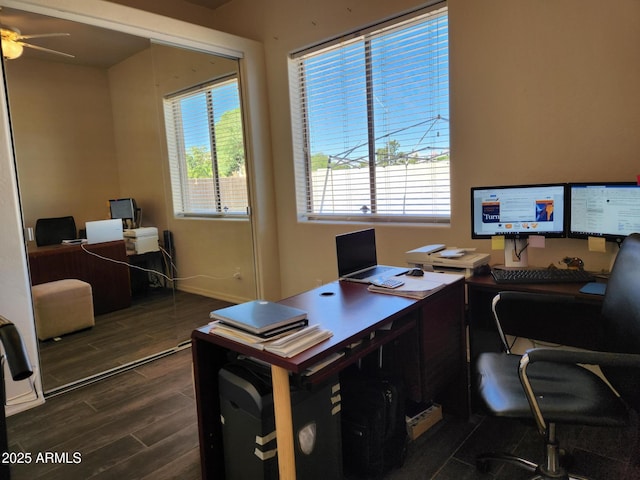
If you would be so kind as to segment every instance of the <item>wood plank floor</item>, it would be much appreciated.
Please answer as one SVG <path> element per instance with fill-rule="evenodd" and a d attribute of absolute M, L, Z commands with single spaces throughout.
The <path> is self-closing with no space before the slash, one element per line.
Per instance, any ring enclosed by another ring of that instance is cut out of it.
<path fill-rule="evenodd" d="M 19 465 L 12 468 L 12 480 L 97 479 L 129 480 L 134 479 L 154 480 L 175 479 L 187 480 L 200 478 L 197 427 L 191 368 L 191 350 L 187 349 L 98 382 L 48 399 L 44 405 L 8 418 L 8 433 L 11 452 L 29 452 L 35 457 L 38 452 L 80 453 L 82 462 L 75 464 L 44 464 Z M 445 419 L 411 444 L 407 460 L 402 468 L 389 472 L 384 478 L 390 480 L 516 480 L 528 478 L 528 473 L 509 466 L 495 468 L 488 474 L 481 474 L 474 469 L 475 454 L 492 449 L 515 452 L 534 460 L 540 457 L 543 444 L 534 429 L 519 422 L 474 415 L 467 421 L 445 415 Z M 561 441 L 574 453 L 574 471 L 590 474 L 594 480 L 636 480 L 640 478 L 640 466 L 634 464 L 638 459 L 637 417 L 633 426 L 625 429 L 574 427 L 559 430 Z"/>
<path fill-rule="evenodd" d="M 150 290 L 147 295 L 138 296 L 134 299 L 131 307 L 102 315 L 96 317 L 93 328 L 65 335 L 59 341 L 49 340 L 39 343 L 44 388 L 45 392 L 53 392 L 62 387 L 83 378 L 89 377 L 171 349 L 189 340 L 192 330 L 209 322 L 208 314 L 212 310 L 230 305 L 230 303 L 184 292 L 167 289 Z"/>

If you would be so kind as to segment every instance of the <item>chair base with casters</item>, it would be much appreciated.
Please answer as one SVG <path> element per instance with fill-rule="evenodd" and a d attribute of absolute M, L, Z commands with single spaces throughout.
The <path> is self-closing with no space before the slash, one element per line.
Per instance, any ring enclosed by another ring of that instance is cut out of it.
<path fill-rule="evenodd" d="M 588 478 L 568 473 L 561 463 L 562 455 L 556 436 L 556 423 L 600 426 L 623 427 L 630 421 L 628 408 L 615 392 L 594 373 L 572 362 L 576 355 L 590 356 L 590 352 L 566 352 L 553 349 L 532 349 L 523 356 L 498 353 L 486 353 L 479 355 L 474 367 L 479 402 L 482 408 L 492 416 L 526 420 L 532 420 L 532 412 L 528 397 L 517 372 L 524 368 L 544 421 L 538 425 L 538 430 L 545 439 L 545 461 L 539 465 L 512 455 L 492 453 L 481 455 L 477 458 L 477 468 L 482 471 L 488 471 L 492 461 L 501 461 L 532 471 L 532 479 L 572 479 L 583 480 Z"/>
<path fill-rule="evenodd" d="M 526 459 L 511 454 L 495 452 L 481 454 L 476 459 L 476 466 L 479 471 L 483 473 L 488 473 L 492 462 L 496 462 L 510 464 L 533 473 L 531 480 L 544 480 L 549 479 L 572 480 L 589 480 L 588 478 L 574 473 L 568 473 L 562 464 L 562 460 L 565 455 L 561 450 L 557 441 L 555 431 L 555 424 L 551 423 L 545 436 L 545 460 L 543 464 L 537 464 Z"/>

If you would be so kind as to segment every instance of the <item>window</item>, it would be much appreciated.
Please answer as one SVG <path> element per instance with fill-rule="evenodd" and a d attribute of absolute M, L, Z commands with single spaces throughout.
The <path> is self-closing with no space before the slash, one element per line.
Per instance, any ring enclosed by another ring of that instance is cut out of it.
<path fill-rule="evenodd" d="M 247 215 L 248 203 L 244 145 L 237 76 L 214 81 L 164 98 L 165 123 L 167 135 L 174 214 L 180 217 L 193 217 Z"/>
<path fill-rule="evenodd" d="M 341 40 L 291 55 L 290 69 L 297 207 L 300 219 L 334 219 L 448 223 L 450 217 L 448 35 L 447 9 L 442 7 L 426 13 L 384 24 Z"/>

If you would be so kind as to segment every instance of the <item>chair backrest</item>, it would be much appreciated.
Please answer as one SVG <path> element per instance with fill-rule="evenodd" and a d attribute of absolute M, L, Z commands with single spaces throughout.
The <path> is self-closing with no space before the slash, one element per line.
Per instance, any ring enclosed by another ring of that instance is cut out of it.
<path fill-rule="evenodd" d="M 624 240 L 619 251 L 608 282 L 602 309 L 605 331 L 603 347 L 608 351 L 620 353 L 631 353 L 640 354 L 640 234 L 635 233 L 629 236 Z M 640 370 L 621 367 L 602 367 L 604 374 L 621 396 L 636 410 L 640 412 L 640 390 L 637 385 L 640 378 Z"/>
<path fill-rule="evenodd" d="M 66 239 L 75 239 L 77 235 L 76 225 L 73 216 L 64 216 L 66 217 L 47 218 L 37 219 L 35 227 L 35 236 L 37 246 L 42 246 L 59 244 Z"/>

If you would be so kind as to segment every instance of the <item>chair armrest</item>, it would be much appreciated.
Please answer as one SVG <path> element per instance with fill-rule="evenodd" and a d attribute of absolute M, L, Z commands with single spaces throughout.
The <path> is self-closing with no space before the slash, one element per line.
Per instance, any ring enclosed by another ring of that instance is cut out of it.
<path fill-rule="evenodd" d="M 547 426 L 538 403 L 537 398 L 527 374 L 527 369 L 528 365 L 540 361 L 559 363 L 584 364 L 614 366 L 635 367 L 640 368 L 640 354 L 588 351 L 580 351 L 564 350 L 560 348 L 534 348 L 526 351 L 520 360 L 519 369 L 519 376 L 537 425 L 539 430 L 543 434 L 546 432 Z"/>
<path fill-rule="evenodd" d="M 526 351 L 525 354 L 528 358 L 528 363 L 533 363 L 539 361 L 546 361 L 558 363 L 564 363 L 585 364 L 624 367 L 636 367 L 640 368 L 640 354 L 623 353 L 590 351 L 578 351 L 566 350 L 559 348 L 534 348 Z"/>
<path fill-rule="evenodd" d="M 546 308 L 552 309 L 556 306 L 562 305 L 565 306 L 578 302 L 572 295 L 549 294 L 511 291 L 502 291 L 495 295 L 492 302 L 492 312 L 499 335 L 506 353 L 511 353 L 500 318 L 501 316 L 501 310 L 512 308 L 520 304 L 533 304 L 542 305 Z"/>

